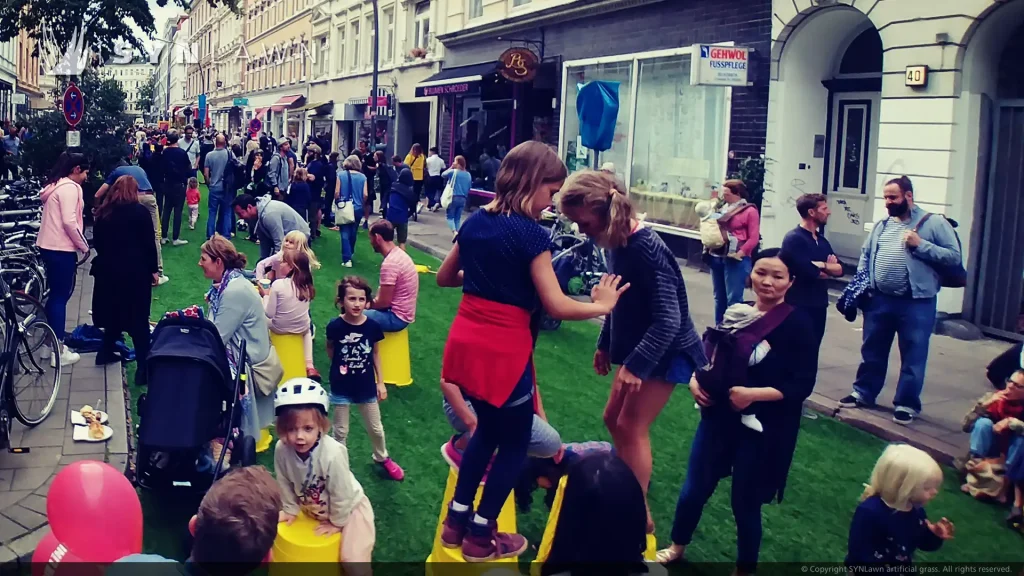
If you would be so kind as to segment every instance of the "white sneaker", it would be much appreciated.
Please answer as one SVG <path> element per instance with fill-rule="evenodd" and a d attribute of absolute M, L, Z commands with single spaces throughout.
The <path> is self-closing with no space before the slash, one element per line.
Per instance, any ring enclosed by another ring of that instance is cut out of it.
<path fill-rule="evenodd" d="M 60 360 L 60 365 L 63 367 L 72 365 L 76 363 L 81 359 L 80 355 L 69 348 L 67 346 L 61 345 L 61 353 L 59 354 Z M 56 368 L 56 363 L 57 355 L 51 353 L 50 358 L 50 362 L 51 368 Z"/>
<path fill-rule="evenodd" d="M 161 238 L 161 244 L 163 245 L 167 245 L 169 241 L 167 238 L 163 238 L 162 240 Z"/>
<path fill-rule="evenodd" d="M 158 281 L 157 285 L 159 286 L 165 284 L 169 281 L 169 278 L 165 275 L 161 275 Z"/>
<path fill-rule="evenodd" d="M 188 240 L 183 239 L 179 239 L 177 240 L 173 240 L 172 243 L 173 246 L 181 246 L 189 244 Z"/>
<path fill-rule="evenodd" d="M 347 268 L 352 268 L 352 266 L 353 266 L 351 261 L 350 261 L 343 263 L 343 266 Z"/>
<path fill-rule="evenodd" d="M 763 427 L 756 415 L 750 414 L 741 415 L 741 423 L 745 426 L 757 432 L 763 432 Z"/>

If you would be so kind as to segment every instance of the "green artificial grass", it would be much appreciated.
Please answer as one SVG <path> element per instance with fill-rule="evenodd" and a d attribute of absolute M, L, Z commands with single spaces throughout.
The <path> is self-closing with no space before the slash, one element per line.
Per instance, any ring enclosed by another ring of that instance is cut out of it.
<path fill-rule="evenodd" d="M 387 481 L 371 459 L 371 447 L 356 413 L 348 441 L 352 470 L 366 491 L 375 511 L 377 536 L 374 559 L 387 562 L 422 562 L 430 552 L 448 470 L 438 448 L 452 435 L 441 408 L 442 397 L 438 384 L 444 343 L 460 297 L 460 290 L 438 288 L 431 275 L 421 275 L 416 322 L 409 328 L 414 384 L 403 388 L 390 387 L 382 412 L 389 452 L 407 473 L 404 482 Z M 885 443 L 875 437 L 828 418 L 804 420 L 783 503 L 763 508 L 764 537 L 760 555 L 763 562 L 841 562 L 845 556 L 849 523 L 866 480 Z M 565 441 L 611 440 L 601 419 L 611 380 L 596 376 L 590 366 L 598 329 L 596 324 L 565 322 L 558 331 L 543 333 L 537 346 L 536 365 L 547 414 Z M 961 493 L 955 472 L 948 469 L 942 491 L 927 508 L 931 519 L 947 517 L 957 525 L 956 537 L 936 553 L 918 553 L 916 561 L 976 562 L 1022 560 L 1021 536 L 1003 525 L 1004 508 L 976 501 Z M 667 546 L 678 492 L 685 477 L 689 447 L 699 416 L 687 389 L 679 389 L 651 430 L 655 463 L 649 498 L 657 528 L 659 546 Z M 324 267 L 314 274 L 317 294 L 311 309 L 320 335 L 315 343 L 315 362 L 321 373 L 328 374 L 329 360 L 324 349 L 323 326 L 338 313 L 334 305 L 335 283 L 346 274 L 361 275 L 376 287 L 381 257 L 372 252 L 365 231 L 360 231 L 352 270 L 341 267 L 338 232 L 326 231 L 313 247 Z M 171 282 L 154 290 L 151 318 L 158 319 L 166 311 L 201 303 L 209 285 L 197 265 L 207 217 L 204 186 L 202 215 L 196 231 L 183 230 L 188 246 L 163 248 L 164 267 Z M 687 555 L 694 562 L 732 562 L 735 556 L 735 527 L 729 502 L 730 481 L 726 478 L 710 501 Z M 183 559 L 187 554 L 182 545 L 186 520 L 194 512 L 196 503 L 172 503 L 155 494 L 143 494 L 146 551 Z M 533 558 L 549 513 L 538 490 L 532 512 L 518 515 L 519 529 L 534 546 L 523 559 Z M 259 250 L 241 232 L 235 243 L 254 266 Z M 439 265 L 436 259 L 410 247 L 409 253 L 418 264 Z M 259 455 L 261 463 L 273 469 L 272 450 Z M 134 382 L 134 364 L 129 365 L 129 382 Z M 132 386 L 133 399 L 141 392 Z"/>

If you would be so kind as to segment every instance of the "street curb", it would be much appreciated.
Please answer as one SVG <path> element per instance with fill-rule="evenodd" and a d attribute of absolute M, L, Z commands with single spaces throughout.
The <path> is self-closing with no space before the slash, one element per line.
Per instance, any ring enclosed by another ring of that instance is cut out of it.
<path fill-rule="evenodd" d="M 412 238 L 408 238 L 407 243 L 411 246 L 436 258 L 443 261 L 447 256 L 447 252 L 436 248 Z"/>

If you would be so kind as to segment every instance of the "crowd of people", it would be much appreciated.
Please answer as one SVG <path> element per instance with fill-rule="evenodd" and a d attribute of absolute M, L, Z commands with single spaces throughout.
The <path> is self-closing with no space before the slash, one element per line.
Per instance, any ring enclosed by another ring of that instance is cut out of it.
<path fill-rule="evenodd" d="M 340 560 L 352 571 L 366 570 L 376 541 L 372 505 L 351 470 L 346 446 L 351 405 L 357 405 L 373 447 L 373 460 L 396 482 L 406 474 L 388 452 L 379 403 L 386 400 L 380 345 L 386 333 L 403 331 L 414 323 L 420 278 L 405 248 L 409 221 L 418 211 L 444 208 L 455 242 L 436 275 L 437 285 L 463 292 L 445 344 L 440 380 L 446 415 L 455 433 L 440 451 L 459 476 L 440 533 L 441 546 L 458 550 L 470 563 L 520 556 L 529 546 L 524 536 L 498 530 L 498 512 L 535 461 L 573 462 L 545 574 L 571 573 L 587 562 L 614 562 L 640 574 L 653 568 L 643 563 L 647 535 L 656 529 L 646 496 L 652 474 L 651 427 L 677 388 L 686 387 L 701 410 L 672 525 L 670 546 L 656 553 L 662 565 L 683 560 L 707 503 L 723 477 L 732 476 L 731 502 L 737 530 L 737 573 L 754 573 L 762 542 L 762 506 L 782 501 L 800 427 L 802 405 L 814 388 L 828 300 L 824 279 L 843 271 L 820 231 L 830 215 L 824 195 L 805 195 L 796 203 L 802 222 L 778 248 L 758 249 L 757 213 L 740 181 L 728 181 L 718 213 L 723 231 L 737 240 L 710 254 L 715 281 L 716 325 L 701 335 L 691 319 L 686 287 L 672 252 L 635 211 L 623 185 L 608 171 L 569 172 L 557 154 L 540 142 L 526 142 L 508 152 L 495 174 L 495 199 L 461 222 L 471 182 L 461 155 L 448 168 L 433 147 L 426 155 L 418 144 L 404 158 L 361 147 L 343 160 L 310 142 L 300 163 L 287 140 L 274 144 L 266 137 L 233 143 L 222 133 L 199 142 L 189 127 L 183 139 L 173 129 L 142 148 L 138 166 L 116 166 L 97 195 L 94 262 L 96 323 L 105 330 L 105 346 L 127 331 L 134 339 L 143 376 L 152 286 L 165 282 L 160 253 L 173 210 L 172 244 L 180 246 L 181 205 L 198 206 L 197 174 L 207 183 L 208 228 L 198 264 L 211 285 L 205 298 L 234 370 L 250 373 L 260 428 L 276 425 L 275 470 L 280 491 L 258 505 L 272 506 L 280 518 L 249 510 L 261 519 L 259 550 L 247 544 L 244 562 L 257 563 L 270 555 L 267 534 L 303 513 L 320 522 L 318 534 L 344 533 Z M 889 316 L 925 323 L 940 282 L 927 266 L 948 263 L 958 254 L 944 219 L 927 219 L 913 203 L 912 185 L 906 178 L 891 181 L 884 192 L 891 217 L 873 231 L 861 263 L 874 290 L 865 310 L 865 354 L 850 403 L 869 405 L 880 390 L 889 346 L 899 325 L 903 363 L 896 415 L 917 413 L 928 339 Z M 950 521 L 929 522 L 922 507 L 937 494 L 942 472 L 928 454 L 903 445 L 889 447 L 877 463 L 851 525 L 848 564 L 910 564 L 916 549 L 935 550 L 954 535 Z M 533 358 L 540 310 L 559 321 L 605 318 L 591 363 L 595 373 L 613 377 L 603 420 L 614 442 L 608 448 L 564 444 L 544 412 Z M 40 245 L 54 287 L 46 310 L 61 328 L 77 251 L 83 251 L 81 182 L 91 169 L 82 155 L 64 154 L 47 187 Z M 340 263 L 351 268 L 356 239 L 363 234 L 382 261 L 377 289 L 358 275 L 339 279 L 333 297 L 339 312 L 322 330 L 331 364 L 325 385 L 313 361 L 313 277 L 320 265 L 312 247 L 326 222 L 336 224 L 341 240 Z M 584 303 L 563 294 L 552 265 L 550 233 L 537 221 L 552 204 L 607 253 L 609 269 Z M 301 335 L 307 377 L 285 381 L 270 333 Z M 253 271 L 230 239 L 242 221 L 262 252 Z M 977 452 L 991 452 L 993 441 L 978 435 Z M 230 475 L 215 485 L 207 497 L 228 490 Z M 226 524 L 210 541 L 231 543 Z M 116 354 L 106 347 L 97 362 L 116 361 Z M 373 219 L 374 198 L 380 198 L 382 218 Z M 991 431 L 1002 424 L 990 419 L 977 429 Z M 743 287 L 753 289 L 754 301 L 743 302 Z M 225 559 L 223 549 L 205 558 Z"/>

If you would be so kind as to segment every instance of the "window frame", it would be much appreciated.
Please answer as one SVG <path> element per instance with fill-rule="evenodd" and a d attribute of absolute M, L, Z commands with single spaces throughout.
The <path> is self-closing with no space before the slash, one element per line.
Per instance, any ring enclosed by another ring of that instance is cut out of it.
<path fill-rule="evenodd" d="M 472 21 L 483 17 L 484 11 L 484 0 L 467 0 L 466 15 L 468 21 Z"/>

